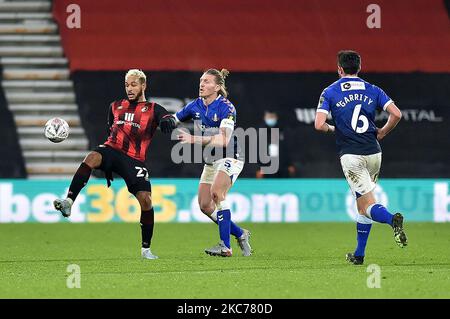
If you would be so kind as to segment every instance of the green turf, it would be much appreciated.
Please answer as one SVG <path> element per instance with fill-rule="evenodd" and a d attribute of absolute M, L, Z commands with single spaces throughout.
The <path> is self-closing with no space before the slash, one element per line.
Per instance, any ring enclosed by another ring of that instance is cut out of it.
<path fill-rule="evenodd" d="M 253 257 L 242 257 L 235 241 L 233 245 L 234 256 L 230 258 L 212 257 L 204 254 L 203 249 L 218 242 L 218 234 L 214 224 L 157 224 L 152 247 L 153 252 L 161 257 L 157 260 L 140 260 L 140 227 L 136 224 L 64 224 L 0 224 L 0 298 L 450 298 L 450 224 L 412 223 L 405 225 L 410 244 L 406 249 L 399 249 L 394 242 L 390 227 L 379 224 L 374 225 L 369 239 L 365 266 L 355 266 L 345 263 L 344 254 L 355 249 L 355 225 L 350 223 L 247 224 L 243 225 L 253 231 L 252 242 L 255 252 Z M 81 289 L 69 289 L 66 285 L 67 278 L 70 274 L 66 271 L 69 264 L 78 264 L 81 270 Z M 381 270 L 381 288 L 367 288 L 368 264 L 378 264 Z"/>

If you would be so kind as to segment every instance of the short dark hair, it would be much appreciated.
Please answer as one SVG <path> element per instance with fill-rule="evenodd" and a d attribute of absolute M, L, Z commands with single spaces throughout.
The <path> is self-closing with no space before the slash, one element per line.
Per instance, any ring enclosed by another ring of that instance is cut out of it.
<path fill-rule="evenodd" d="M 357 74 L 360 70 L 361 63 L 361 59 L 360 55 L 356 52 L 351 50 L 340 50 L 337 55 L 338 65 L 341 66 L 346 74 Z"/>

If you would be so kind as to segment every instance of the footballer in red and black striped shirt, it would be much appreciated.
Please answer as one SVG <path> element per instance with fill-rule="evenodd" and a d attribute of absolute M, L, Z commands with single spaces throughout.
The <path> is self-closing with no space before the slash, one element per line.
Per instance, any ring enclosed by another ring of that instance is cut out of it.
<path fill-rule="evenodd" d="M 111 103 L 108 118 L 108 125 L 110 128 L 110 133 L 108 139 L 104 144 L 124 153 L 129 156 L 144 163 L 146 157 L 146 153 L 158 125 L 163 117 L 169 114 L 167 110 L 158 104 L 146 101 L 136 101 L 124 99 Z"/>
<path fill-rule="evenodd" d="M 136 196 L 140 204 L 141 210 L 140 225 L 141 223 L 142 245 L 141 254 L 143 258 L 154 259 L 159 258 L 150 252 L 151 239 L 153 234 L 154 218 L 154 212 L 151 199 L 151 186 L 148 176 L 148 170 L 145 164 L 147 150 L 158 126 L 163 133 L 170 133 L 176 126 L 175 121 L 165 108 L 158 104 L 147 101 L 145 97 L 146 77 L 142 71 L 135 69 L 128 71 L 125 77 L 125 89 L 128 98 L 115 101 L 110 106 L 108 117 L 109 136 L 106 142 L 89 153 L 81 164 L 74 176 L 70 185 L 67 199 L 58 199 L 54 201 L 55 209 L 59 210 L 65 218 L 71 215 L 71 207 L 80 191 L 87 183 L 93 169 L 99 169 L 104 171 L 109 185 L 112 180 L 112 173 L 116 173 L 124 179 L 127 185 L 129 192 Z"/>

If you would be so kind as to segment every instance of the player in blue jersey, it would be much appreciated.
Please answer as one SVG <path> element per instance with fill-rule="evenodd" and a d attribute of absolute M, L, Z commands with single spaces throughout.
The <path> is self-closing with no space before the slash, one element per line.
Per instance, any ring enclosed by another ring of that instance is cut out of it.
<path fill-rule="evenodd" d="M 373 194 L 381 166 L 381 148 L 379 143 L 398 123 L 402 116 L 401 112 L 395 104 L 382 89 L 365 81 L 357 76 L 362 62 L 359 54 L 353 51 L 339 51 L 338 56 L 338 72 L 340 79 L 329 86 L 322 92 L 318 104 L 315 122 L 315 129 L 322 132 L 335 133 L 337 146 L 343 171 L 349 185 L 356 199 L 358 212 L 357 223 L 357 246 L 355 252 L 346 254 L 346 259 L 352 264 L 363 264 L 366 245 L 373 221 L 389 224 L 393 228 L 395 241 L 401 247 L 407 246 L 407 238 L 403 229 L 403 217 L 400 213 L 392 214 L 384 206 L 377 203 Z M 377 128 L 374 122 L 377 109 L 386 111 L 390 114 L 384 127 Z M 327 116 L 330 112 L 335 123 L 335 127 L 326 123 Z"/>
<path fill-rule="evenodd" d="M 192 119 L 201 126 L 202 136 L 195 136 L 183 131 L 177 137 L 183 143 L 200 144 L 211 149 L 209 154 L 204 157 L 205 165 L 200 180 L 198 192 L 198 200 L 201 211 L 219 225 L 220 240 L 219 244 L 204 251 L 208 254 L 217 256 L 232 257 L 232 250 L 230 244 L 230 233 L 235 236 L 244 256 L 250 256 L 252 251 L 249 241 L 250 235 L 249 231 L 241 228 L 231 221 L 230 206 L 226 199 L 226 195 L 242 170 L 244 163 L 236 138 L 233 133 L 236 122 L 236 109 L 227 98 L 228 93 L 225 84 L 225 79 L 229 73 L 226 69 L 219 71 L 215 69 L 209 69 L 201 76 L 199 86 L 199 98 L 195 99 L 174 115 L 176 123 Z"/>

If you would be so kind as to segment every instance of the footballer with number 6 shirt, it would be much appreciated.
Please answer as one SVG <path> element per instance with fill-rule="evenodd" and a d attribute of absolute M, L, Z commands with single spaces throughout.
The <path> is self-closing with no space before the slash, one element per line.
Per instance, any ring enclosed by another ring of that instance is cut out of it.
<path fill-rule="evenodd" d="M 154 219 L 154 212 L 151 199 L 151 186 L 145 160 L 148 147 L 158 126 L 163 133 L 170 133 L 176 126 L 174 119 L 165 108 L 158 104 L 147 101 L 145 97 L 146 81 L 146 76 L 141 70 L 133 69 L 128 71 L 125 77 L 125 88 L 128 99 L 122 99 L 111 103 L 108 115 L 109 136 L 106 142 L 89 153 L 81 164 L 74 176 L 70 185 L 67 198 L 54 200 L 54 207 L 61 212 L 64 217 L 69 217 L 71 213 L 71 207 L 82 188 L 87 184 L 93 169 L 99 169 L 105 172 L 106 179 L 109 187 L 112 180 L 112 172 L 116 173 L 124 179 L 127 185 L 128 191 L 136 197 L 141 207 L 141 215 L 140 220 L 142 240 L 141 256 L 146 259 L 158 259 L 150 250 L 151 239 L 153 235 Z"/>
<path fill-rule="evenodd" d="M 387 208 L 377 202 L 374 193 L 380 170 L 382 158 L 381 148 L 379 142 L 396 127 L 402 116 L 401 112 L 391 98 L 380 88 L 360 78 L 358 74 L 361 69 L 361 57 L 357 52 L 349 50 L 338 51 L 337 62 L 338 72 L 340 79 L 324 89 L 320 97 L 315 120 L 315 129 L 322 132 L 328 132 L 336 134 L 336 144 L 339 152 L 342 169 L 356 201 L 358 212 L 356 220 L 357 224 L 357 246 L 354 252 L 346 254 L 346 260 L 353 264 L 358 265 L 364 264 L 365 249 L 373 221 L 390 225 L 394 231 L 394 239 L 399 247 L 407 247 L 407 238 L 403 228 L 403 215 L 399 213 L 391 214 Z M 377 110 L 389 112 L 389 119 L 383 127 L 377 128 L 375 124 L 375 115 Z M 336 125 L 330 125 L 326 122 L 329 112 L 332 116 Z"/>

